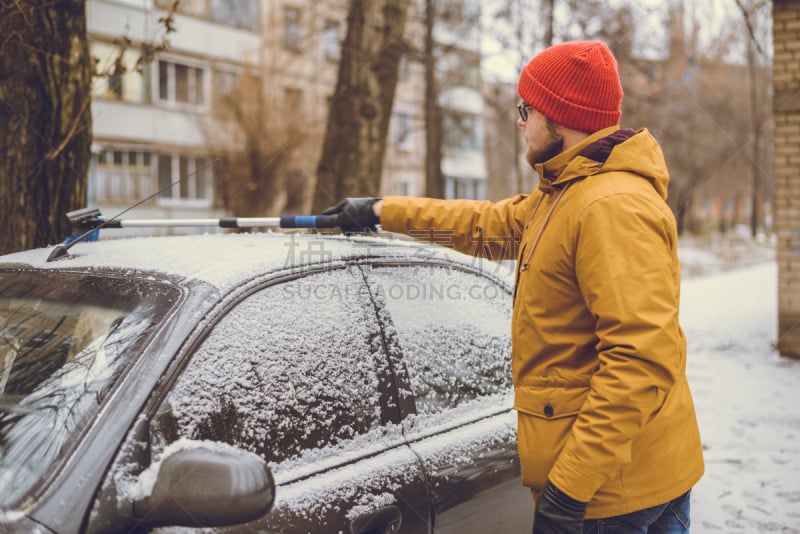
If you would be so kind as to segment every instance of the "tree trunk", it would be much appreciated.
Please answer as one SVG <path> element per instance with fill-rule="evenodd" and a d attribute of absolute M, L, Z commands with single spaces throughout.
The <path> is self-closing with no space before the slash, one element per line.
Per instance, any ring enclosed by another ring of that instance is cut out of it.
<path fill-rule="evenodd" d="M 425 155 L 425 196 L 433 198 L 444 198 L 445 188 L 441 163 L 443 155 L 443 134 L 442 113 L 439 103 L 439 93 L 436 72 L 436 50 L 433 32 L 436 16 L 435 12 L 436 8 L 434 0 L 425 0 L 425 23 L 424 56 L 425 78 L 424 109 L 426 150 Z"/>
<path fill-rule="evenodd" d="M 545 21 L 545 34 L 543 40 L 543 44 L 546 49 L 553 45 L 554 33 L 554 22 L 555 0 L 543 0 L 542 5 L 543 17 Z"/>
<path fill-rule="evenodd" d="M 761 193 L 762 189 L 760 147 L 761 149 L 761 119 L 759 111 L 758 85 L 757 76 L 757 60 L 753 40 L 748 38 L 747 47 L 747 54 L 749 78 L 750 100 L 750 116 L 752 132 L 752 144 L 753 148 L 751 159 L 752 185 L 751 212 L 750 228 L 752 237 L 756 238 L 762 221 L 761 210 Z"/>
<path fill-rule="evenodd" d="M 3 156 L 0 166 L 0 219 L 4 227 L 0 235 L 0 254 L 57 243 L 68 235 L 70 229 L 64 213 L 85 206 L 92 134 L 90 104 L 91 71 L 86 32 L 85 0 L 55 0 L 47 3 L 4 1 L 0 6 L 0 125 L 0 152 Z"/>
<path fill-rule="evenodd" d="M 317 182 L 312 210 L 317 213 L 346 196 L 373 196 L 379 194 L 388 130 L 397 82 L 399 62 L 407 47 L 403 38 L 409 0 L 351 0 L 348 16 L 348 30 L 343 47 L 335 93 L 331 100 L 328 121 L 320 160 L 317 171 Z"/>
<path fill-rule="evenodd" d="M 681 188 L 678 193 L 678 198 L 676 210 L 676 226 L 678 236 L 682 236 L 687 228 L 688 219 L 693 198 L 692 193 L 687 189 Z"/>

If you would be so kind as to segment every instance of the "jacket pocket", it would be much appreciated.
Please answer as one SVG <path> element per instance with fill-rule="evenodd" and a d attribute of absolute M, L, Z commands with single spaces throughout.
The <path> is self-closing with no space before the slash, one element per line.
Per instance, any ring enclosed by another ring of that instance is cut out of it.
<path fill-rule="evenodd" d="M 518 446 L 523 484 L 530 487 L 537 492 L 543 488 L 550 470 L 565 444 L 573 424 L 584 403 L 589 390 L 588 386 L 576 387 L 531 387 L 521 386 L 516 389 L 514 406 L 518 413 Z"/>

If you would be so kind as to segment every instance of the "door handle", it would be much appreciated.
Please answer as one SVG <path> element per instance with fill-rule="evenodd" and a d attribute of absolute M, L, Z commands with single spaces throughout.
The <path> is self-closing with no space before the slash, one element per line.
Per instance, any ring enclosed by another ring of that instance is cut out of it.
<path fill-rule="evenodd" d="M 351 523 L 350 530 L 352 534 L 394 534 L 399 532 L 402 522 L 402 515 L 400 509 L 394 505 L 388 505 L 368 513 L 356 517 Z"/>

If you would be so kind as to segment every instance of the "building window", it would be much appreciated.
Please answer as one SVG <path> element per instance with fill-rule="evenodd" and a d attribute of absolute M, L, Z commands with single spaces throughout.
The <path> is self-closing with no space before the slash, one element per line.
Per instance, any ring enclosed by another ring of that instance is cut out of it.
<path fill-rule="evenodd" d="M 303 92 L 301 89 L 290 87 L 284 88 L 285 112 L 291 116 L 295 116 L 302 115 L 303 109 Z"/>
<path fill-rule="evenodd" d="M 283 27 L 282 40 L 285 49 L 299 53 L 302 49 L 301 9 L 295 7 L 283 6 Z"/>
<path fill-rule="evenodd" d="M 394 143 L 397 149 L 407 151 L 412 149 L 412 116 L 407 113 L 399 112 L 394 115 L 393 123 L 394 125 Z"/>
<path fill-rule="evenodd" d="M 411 184 L 409 180 L 400 179 L 395 182 L 394 187 L 394 195 L 399 196 L 412 196 L 411 188 Z"/>
<path fill-rule="evenodd" d="M 257 31 L 260 26 L 260 0 L 180 0 L 177 6 L 177 12 L 183 14 L 206 19 L 222 24 Z M 154 0 L 155 6 L 168 11 L 173 9 L 174 0 Z"/>
<path fill-rule="evenodd" d="M 470 178 L 451 176 L 446 176 L 445 181 L 445 198 L 450 199 L 464 199 L 483 200 L 485 197 L 485 180 L 478 178 Z"/>
<path fill-rule="evenodd" d="M 324 24 L 323 39 L 324 56 L 326 60 L 333 61 L 339 61 L 341 57 L 340 32 L 340 22 L 333 19 L 326 19 Z"/>
<path fill-rule="evenodd" d="M 108 86 L 108 90 L 106 94 L 107 98 L 115 100 L 121 100 L 123 96 L 123 77 L 121 73 L 116 71 L 109 74 L 107 80 Z"/>
<path fill-rule="evenodd" d="M 158 156 L 158 177 L 159 203 L 164 204 L 191 204 L 201 206 L 210 205 L 213 195 L 213 168 L 211 159 L 184 155 L 162 154 Z"/>
<path fill-rule="evenodd" d="M 97 62 L 96 68 L 101 74 L 93 79 L 92 88 L 92 97 L 97 99 L 133 102 L 147 102 L 148 90 L 146 85 L 150 79 L 149 73 L 146 69 L 139 70 L 135 68 L 135 64 L 142 51 L 135 48 L 126 49 L 123 53 L 116 45 L 95 41 L 90 44 L 90 52 Z"/>
<path fill-rule="evenodd" d="M 207 73 L 206 69 L 158 59 L 158 97 L 161 102 L 171 102 L 198 107 L 203 107 L 206 102 L 206 83 Z"/>
<path fill-rule="evenodd" d="M 112 202 L 129 203 L 146 198 L 154 193 L 154 176 L 151 152 L 134 150 L 104 150 L 97 155 L 94 185 L 94 199 L 101 202 Z"/>
<path fill-rule="evenodd" d="M 181 0 L 177 2 L 174 0 L 154 0 L 155 7 L 169 11 L 173 10 L 173 6 L 177 3 L 177 6 L 174 7 L 177 13 L 180 13 L 193 16 L 203 17 L 207 16 L 207 0 Z"/>
<path fill-rule="evenodd" d="M 236 86 L 237 73 L 232 71 L 220 69 L 215 69 L 212 74 L 212 97 L 214 98 L 215 102 L 226 97 L 230 97 Z"/>
<path fill-rule="evenodd" d="M 160 203 L 183 203 L 206 206 L 211 204 L 213 193 L 213 171 L 210 159 L 183 155 L 155 154 L 149 151 L 120 149 L 102 151 L 97 156 L 93 188 L 95 201 L 109 203 L 130 203 L 141 200 L 158 193 Z"/>
<path fill-rule="evenodd" d="M 404 80 L 408 80 L 410 77 L 410 58 L 408 53 L 404 53 L 400 58 L 398 66 L 398 75 L 399 79 Z"/>
<path fill-rule="evenodd" d="M 476 89 L 480 89 L 480 56 L 456 50 L 452 50 L 442 55 L 440 59 L 437 67 L 440 72 L 443 79 L 447 80 L 448 86 L 453 87 L 461 86 Z"/>
<path fill-rule="evenodd" d="M 210 17 L 213 21 L 229 25 L 240 27 L 254 31 L 258 30 L 260 17 L 259 0 L 237 0 L 233 2 L 229 0 L 210 0 Z"/>
<path fill-rule="evenodd" d="M 452 149 L 469 150 L 480 150 L 482 147 L 482 124 L 478 116 L 465 114 L 445 113 L 443 118 L 444 140 L 445 146 Z"/>

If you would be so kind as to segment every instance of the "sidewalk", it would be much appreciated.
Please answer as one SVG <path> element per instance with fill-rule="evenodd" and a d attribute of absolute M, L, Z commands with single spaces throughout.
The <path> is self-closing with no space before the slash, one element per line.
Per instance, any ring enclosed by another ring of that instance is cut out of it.
<path fill-rule="evenodd" d="M 774 261 L 757 258 L 760 263 L 716 274 L 686 278 L 682 285 L 681 319 L 688 341 L 688 375 L 694 395 L 705 450 L 706 474 L 693 492 L 692 509 L 692 533 L 800 533 L 800 362 L 781 358 L 772 348 L 777 336 L 777 269 Z M 695 251 L 687 251 L 684 255 L 690 264 Z"/>

